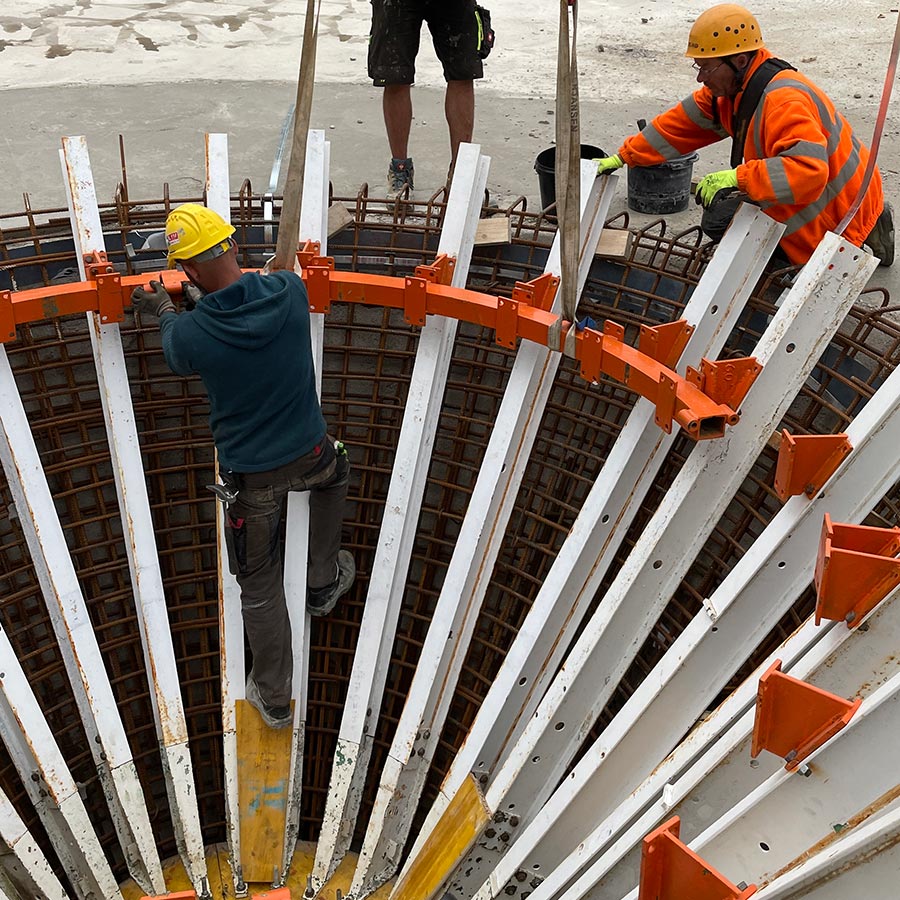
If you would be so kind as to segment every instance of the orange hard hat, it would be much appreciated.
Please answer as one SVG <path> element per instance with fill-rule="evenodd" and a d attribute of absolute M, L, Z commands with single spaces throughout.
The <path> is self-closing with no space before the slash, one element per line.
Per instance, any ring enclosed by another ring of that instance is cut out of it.
<path fill-rule="evenodd" d="M 692 58 L 713 58 L 762 49 L 764 45 L 759 24 L 756 18 L 745 8 L 736 4 L 725 3 L 717 5 L 702 13 L 692 26 L 685 55 Z"/>

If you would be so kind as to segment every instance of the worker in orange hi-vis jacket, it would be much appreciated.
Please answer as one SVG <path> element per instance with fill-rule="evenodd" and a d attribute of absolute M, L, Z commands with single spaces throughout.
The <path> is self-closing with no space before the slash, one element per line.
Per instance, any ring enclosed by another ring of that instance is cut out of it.
<path fill-rule="evenodd" d="M 700 15 L 691 29 L 685 56 L 693 59 L 700 88 L 625 141 L 616 155 L 597 160 L 599 175 L 624 166 L 654 166 L 732 136 L 731 168 L 706 175 L 697 186 L 698 201 L 705 205 L 702 228 L 712 239 L 720 239 L 741 201 L 750 201 L 787 227 L 779 247 L 790 263 L 805 264 L 827 231 L 834 231 L 853 204 L 863 183 L 869 152 L 824 92 L 786 62 L 776 59 L 764 44 L 758 21 L 748 10 L 735 4 L 718 4 Z M 894 252 L 893 212 L 884 199 L 880 173 L 876 167 L 859 207 L 844 231 L 844 238 L 858 246 L 866 245 L 885 267 L 892 264 Z"/>

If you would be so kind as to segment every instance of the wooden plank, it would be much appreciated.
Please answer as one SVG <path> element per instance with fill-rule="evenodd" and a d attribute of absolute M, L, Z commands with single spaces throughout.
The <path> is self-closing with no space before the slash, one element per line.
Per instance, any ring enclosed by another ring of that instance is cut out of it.
<path fill-rule="evenodd" d="M 335 204 L 328 207 L 327 218 L 327 234 L 330 238 L 355 222 L 355 217 L 341 204 Z"/>
<path fill-rule="evenodd" d="M 243 877 L 246 882 L 272 882 L 273 872 L 281 863 L 291 752 L 292 728 L 272 729 L 264 723 L 256 709 L 246 700 L 237 700 L 236 705 L 236 722 L 238 755 L 239 805 Z"/>
<path fill-rule="evenodd" d="M 474 776 L 470 774 L 466 778 L 423 846 L 419 855 L 393 892 L 393 900 L 431 900 L 445 883 L 449 875 L 468 852 L 492 816 Z"/>
<path fill-rule="evenodd" d="M 604 257 L 619 258 L 628 258 L 630 254 L 633 240 L 633 235 L 631 231 L 627 230 L 605 228 L 601 233 L 596 250 L 596 255 Z"/>
<path fill-rule="evenodd" d="M 479 220 L 476 230 L 474 241 L 474 245 L 487 245 L 506 244 L 510 243 L 510 219 L 505 216 L 494 217 Z"/>

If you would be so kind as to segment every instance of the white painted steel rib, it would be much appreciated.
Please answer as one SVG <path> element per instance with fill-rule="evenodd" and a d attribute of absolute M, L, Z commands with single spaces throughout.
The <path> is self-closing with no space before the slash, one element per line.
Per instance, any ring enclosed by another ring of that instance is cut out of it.
<path fill-rule="evenodd" d="M 396 873 L 400 853 L 405 845 L 471 637 L 562 356 L 530 342 L 521 342 L 458 537 L 407 698 L 379 784 L 377 796 L 349 894 L 357 899 L 368 895 Z M 596 166 L 583 160 L 581 174 L 581 235 L 585 236 L 579 256 L 577 297 L 583 290 L 618 179 L 596 177 Z M 559 276 L 560 236 L 558 232 L 543 272 Z M 553 310 L 559 314 L 561 293 L 557 292 Z"/>
<path fill-rule="evenodd" d="M 283 884 L 289 873 L 299 831 L 302 791 L 302 776 L 308 692 L 308 674 L 310 623 L 306 608 L 309 525 L 309 493 L 290 492 L 287 501 L 286 524 L 286 547 L 291 548 L 285 555 L 284 585 L 292 631 L 293 677 L 292 695 L 294 699 L 293 732 L 286 804 L 286 821 L 279 883 Z M 330 159 L 330 143 L 325 141 L 325 133 L 321 130 L 309 130 L 307 139 L 299 233 L 299 241 L 319 241 L 321 255 L 327 256 L 327 220 Z M 321 396 L 324 326 L 324 315 L 313 313 L 310 317 L 311 342 L 316 376 L 317 393 Z"/>
<path fill-rule="evenodd" d="M 231 869 L 236 892 L 239 896 L 247 890 L 242 875 L 236 718 L 236 701 L 245 699 L 245 660 L 240 588 L 229 567 L 225 539 L 225 508 L 210 493 L 208 501 L 214 504 L 217 529 L 218 612 L 220 636 L 219 650 L 223 731 L 223 759 L 226 824 Z M 206 179 L 206 205 L 230 223 L 230 183 L 227 134 L 207 134 L 205 139 Z M 216 453 L 215 470 L 219 481 L 218 457 Z"/>
<path fill-rule="evenodd" d="M 165 888 L 162 869 L 135 764 L 96 637 L 30 427 L 5 349 L 0 347 L 0 458 L 62 657 L 117 836 L 131 876 L 144 890 L 158 893 Z"/>
<path fill-rule="evenodd" d="M 433 315 L 422 328 L 399 438 L 358 641 L 366 651 L 355 655 L 312 877 L 313 888 L 318 892 L 346 853 L 356 820 L 386 677 L 438 422 L 457 329 L 457 321 Z M 437 253 L 456 257 L 452 285 L 461 287 L 465 285 L 490 162 L 473 143 L 460 145 Z"/>
<path fill-rule="evenodd" d="M 735 883 L 741 881 L 763 885 L 782 872 L 790 869 L 846 831 L 876 817 L 900 794 L 900 771 L 897 764 L 896 736 L 900 733 L 900 673 L 896 675 L 866 698 L 848 724 L 804 761 L 805 775 L 782 767 L 746 797 L 735 803 L 727 813 L 688 845 L 709 864 Z M 628 900 L 637 900 L 637 888 L 628 895 Z"/>
<path fill-rule="evenodd" d="M 596 808 L 579 792 L 594 760 L 591 750 L 549 803 L 548 798 L 673 593 L 792 400 L 821 355 L 872 270 L 871 257 L 834 235 L 827 235 L 799 277 L 756 348 L 756 356 L 763 369 L 743 403 L 741 421 L 722 438 L 696 446 L 661 503 L 510 754 L 486 792 L 487 808 L 509 819 L 510 827 L 503 830 L 512 845 L 485 883 L 485 895 L 495 896 L 525 861 L 552 869 L 596 823 Z M 473 895 L 486 873 L 474 865 L 474 856 L 503 855 L 508 843 L 479 839 L 464 861 L 454 869 L 451 891 Z M 556 857 L 538 861 L 534 854 L 547 839 L 553 843 Z M 527 826 L 516 840 L 513 818 Z M 577 809 L 583 815 L 579 822 L 570 814 Z"/>
<path fill-rule="evenodd" d="M 87 813 L 75 782 L 5 631 L 0 628 L 0 733 L 25 789 L 38 814 L 59 859 L 64 866 L 79 900 L 108 900 L 121 897 L 117 883 Z"/>
<path fill-rule="evenodd" d="M 5 792 L 0 789 L 0 869 L 15 892 L 14 896 L 36 900 L 69 900 L 68 896 L 51 867 L 43 852 L 13 806 Z"/>
<path fill-rule="evenodd" d="M 844 691 L 847 696 L 865 695 L 897 672 L 896 646 L 900 636 L 900 591 L 896 591 L 865 619 L 869 630 L 849 630 L 844 624 L 826 623 L 816 626 L 812 617 L 774 652 L 707 718 L 691 731 L 682 743 L 534 890 L 532 900 L 548 900 L 620 897 L 638 882 L 642 838 L 673 814 L 681 818 L 681 838 L 687 842 L 732 805 L 735 797 L 750 792 L 784 764 L 769 753 L 752 762 L 749 756 L 758 680 L 776 659 L 781 659 L 783 672 L 827 690 Z"/>
<path fill-rule="evenodd" d="M 486 696 L 472 726 L 445 779 L 410 856 L 412 860 L 469 772 L 490 777 L 506 749 L 516 741 L 538 705 L 642 502 L 678 433 L 667 435 L 654 422 L 654 404 L 640 397 L 599 475 Z M 684 319 L 695 329 L 676 369 L 683 375 L 687 364 L 698 366 L 701 357 L 717 357 L 784 229 L 756 208 L 745 205 L 740 209 L 684 310 Z"/>
<path fill-rule="evenodd" d="M 207 871 L 186 724 L 148 497 L 119 327 L 114 323 L 104 324 L 99 313 L 87 313 L 87 318 L 111 455 L 114 476 L 150 690 L 177 845 L 192 884 L 201 896 L 208 896 Z M 61 157 L 69 198 L 70 212 L 81 277 L 85 278 L 84 253 L 104 250 L 104 241 L 85 137 L 64 137 Z"/>
<path fill-rule="evenodd" d="M 709 599 L 706 611 L 693 620 L 607 728 L 586 759 L 602 752 L 603 758 L 586 785 L 585 796 L 593 795 L 597 826 L 576 853 L 553 876 L 557 895 L 584 867 L 590 865 L 574 894 L 580 896 L 603 877 L 614 862 L 603 848 L 633 800 L 624 801 L 629 785 L 637 784 L 657 765 L 665 749 L 687 731 L 747 655 L 753 650 L 812 580 L 824 512 L 828 511 L 838 522 L 859 523 L 900 477 L 900 463 L 894 450 L 900 441 L 900 374 L 894 371 L 846 429 L 853 450 L 813 500 L 801 495 L 790 499 Z M 746 683 L 724 705 L 732 718 L 755 701 L 755 685 Z M 674 773 L 668 761 L 647 780 L 658 790 Z M 752 715 L 748 716 L 735 740 L 745 738 L 752 727 Z M 706 721 L 691 738 L 710 734 L 711 723 Z M 800 634 L 810 633 L 812 626 L 806 625 Z M 602 853 L 605 861 L 593 862 Z"/>
<path fill-rule="evenodd" d="M 753 896 L 762 900 L 844 900 L 848 898 L 889 899 L 895 896 L 898 872 L 900 872 L 900 809 L 893 809 L 881 816 L 841 835 L 836 842 L 820 850 L 795 868 L 773 880 Z"/>

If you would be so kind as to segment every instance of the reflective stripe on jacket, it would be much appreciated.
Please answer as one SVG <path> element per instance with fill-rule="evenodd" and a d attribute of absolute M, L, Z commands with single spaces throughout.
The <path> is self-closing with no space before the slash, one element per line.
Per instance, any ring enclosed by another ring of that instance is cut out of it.
<path fill-rule="evenodd" d="M 792 262 L 805 263 L 826 232 L 835 229 L 853 202 L 860 187 L 869 154 L 827 95 L 801 74 L 791 69 L 777 73 L 764 91 L 760 104 L 750 121 L 744 147 L 744 161 L 737 169 L 738 187 L 773 218 L 787 226 L 781 245 Z M 681 102 L 655 118 L 641 133 L 628 138 L 618 152 L 626 165 L 655 165 L 718 141 L 734 133 L 734 111 L 742 96 L 716 99 L 705 85 Z M 843 234 L 847 240 L 860 247 L 873 228 L 884 204 L 881 176 L 876 167 L 861 206 Z M 760 49 L 749 69 L 744 81 L 772 54 Z M 720 125 L 713 120 L 713 102 L 718 103 Z"/>

